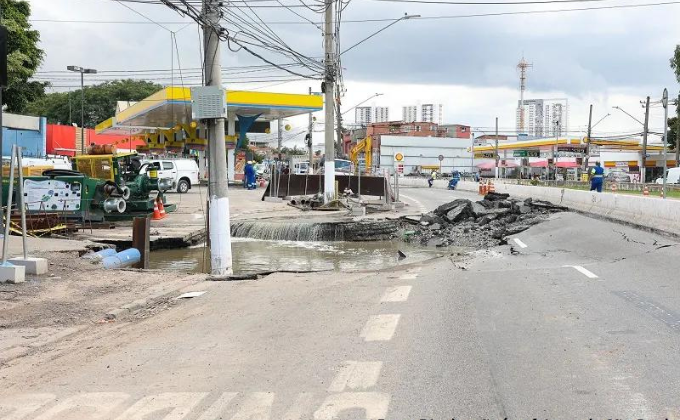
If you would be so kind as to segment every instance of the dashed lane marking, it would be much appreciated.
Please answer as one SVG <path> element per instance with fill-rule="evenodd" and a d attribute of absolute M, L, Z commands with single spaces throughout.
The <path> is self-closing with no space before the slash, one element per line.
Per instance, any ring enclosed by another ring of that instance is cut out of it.
<path fill-rule="evenodd" d="M 412 289 L 412 286 L 395 286 L 393 287 L 389 287 L 386 291 L 381 300 L 381 302 L 403 302 L 407 300 Z"/>
<path fill-rule="evenodd" d="M 366 341 L 387 341 L 391 340 L 394 334 L 400 318 L 400 314 L 383 314 L 371 316 L 365 325 L 360 335 Z"/>
<path fill-rule="evenodd" d="M 521 248 L 527 248 L 527 245 L 522 241 L 518 238 L 514 238 L 514 242 Z"/>
<path fill-rule="evenodd" d="M 369 389 L 375 386 L 378 380 L 383 363 L 378 361 L 371 362 L 347 361 L 336 375 L 328 389 L 329 392 L 344 392 L 345 390 L 364 391 Z"/>
<path fill-rule="evenodd" d="M 407 273 L 402 275 L 398 278 L 401 280 L 413 280 L 417 279 L 418 275 L 417 273 Z"/>
<path fill-rule="evenodd" d="M 598 276 L 585 268 L 581 266 L 573 265 L 567 265 L 563 267 L 571 267 L 575 269 L 586 276 L 587 277 L 592 279 L 597 278 L 598 278 Z"/>

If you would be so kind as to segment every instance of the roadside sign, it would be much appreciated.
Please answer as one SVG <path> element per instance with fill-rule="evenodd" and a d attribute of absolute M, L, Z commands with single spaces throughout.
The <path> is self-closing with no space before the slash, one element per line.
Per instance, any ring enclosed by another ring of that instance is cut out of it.
<path fill-rule="evenodd" d="M 444 160 L 444 156 L 440 154 L 438 157 L 438 158 L 440 162 Z"/>
<path fill-rule="evenodd" d="M 400 162 L 403 161 L 404 157 L 405 156 L 401 153 L 399 152 L 397 153 L 396 153 L 394 157 L 396 161 Z"/>
<path fill-rule="evenodd" d="M 540 157 L 540 151 L 538 150 L 517 150 L 513 151 L 513 157 Z"/>
<path fill-rule="evenodd" d="M 404 170 L 404 165 L 402 164 L 398 164 L 397 167 L 397 172 L 401 174 L 403 174 Z"/>

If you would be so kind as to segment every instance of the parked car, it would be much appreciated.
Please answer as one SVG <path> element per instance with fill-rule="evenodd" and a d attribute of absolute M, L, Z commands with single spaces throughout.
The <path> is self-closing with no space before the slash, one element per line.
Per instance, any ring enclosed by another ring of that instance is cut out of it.
<path fill-rule="evenodd" d="M 606 176 L 605 180 L 612 182 L 631 182 L 631 177 L 629 174 L 622 170 L 614 170 L 609 172 Z"/>
<path fill-rule="evenodd" d="M 191 159 L 160 159 L 156 160 L 146 160 L 142 163 L 148 163 L 157 169 L 159 178 L 169 178 L 173 179 L 173 187 L 179 193 L 186 193 L 195 185 L 199 184 L 199 167 L 195 160 Z"/>
<path fill-rule="evenodd" d="M 676 168 L 672 168 L 668 169 L 667 174 L 667 184 L 680 184 L 680 167 Z M 661 177 L 656 180 L 656 184 L 663 184 L 663 178 Z"/>

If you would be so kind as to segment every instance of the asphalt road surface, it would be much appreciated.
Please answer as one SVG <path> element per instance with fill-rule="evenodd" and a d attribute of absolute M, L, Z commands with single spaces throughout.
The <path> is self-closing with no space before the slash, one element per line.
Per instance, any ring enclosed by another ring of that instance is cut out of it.
<path fill-rule="evenodd" d="M 462 259 L 449 257 L 379 272 L 275 275 L 257 282 L 206 283 L 202 297 L 172 302 L 149 313 L 111 323 L 96 324 L 85 333 L 0 368 L 0 419 L 238 420 L 351 419 L 680 419 L 680 342 L 679 243 L 673 239 L 572 213 L 562 213 L 510 239 L 508 246 L 476 252 Z M 436 190 L 403 188 L 402 197 L 412 209 L 429 208 L 456 197 L 474 198 L 473 194 Z"/>

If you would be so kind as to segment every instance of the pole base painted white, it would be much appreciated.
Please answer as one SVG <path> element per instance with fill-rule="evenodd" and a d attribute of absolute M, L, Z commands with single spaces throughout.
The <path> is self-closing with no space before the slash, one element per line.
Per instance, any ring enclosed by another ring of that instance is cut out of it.
<path fill-rule="evenodd" d="M 228 180 L 231 181 L 235 181 L 235 149 L 227 149 L 228 175 Z"/>
<path fill-rule="evenodd" d="M 335 191 L 335 166 L 334 160 L 329 161 L 324 161 L 324 202 L 327 203 L 333 200 L 336 196 Z"/>
<path fill-rule="evenodd" d="M 232 256 L 230 226 L 230 220 L 229 197 L 218 198 L 217 196 L 211 196 L 210 199 L 209 221 L 210 225 L 210 241 L 211 275 L 215 277 L 224 277 L 232 274 Z"/>

